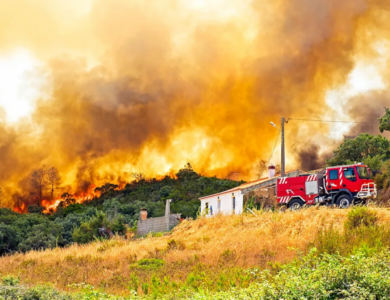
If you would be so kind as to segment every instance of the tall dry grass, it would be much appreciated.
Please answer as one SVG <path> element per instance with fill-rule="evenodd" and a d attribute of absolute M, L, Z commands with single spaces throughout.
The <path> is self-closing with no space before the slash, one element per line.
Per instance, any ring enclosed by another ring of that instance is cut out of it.
<path fill-rule="evenodd" d="M 298 250 L 306 251 L 314 240 L 317 233 L 321 228 L 333 228 L 340 231 L 344 231 L 344 223 L 348 210 L 321 208 L 310 208 L 295 212 L 276 213 L 259 211 L 256 215 L 217 216 L 213 218 L 203 218 L 193 221 L 184 221 L 167 236 L 142 238 L 135 240 L 128 240 L 117 238 L 108 241 L 96 242 L 84 246 L 74 245 L 68 248 L 59 248 L 43 251 L 34 251 L 24 254 L 16 254 L 0 258 L 0 276 L 11 275 L 20 277 L 22 282 L 35 285 L 49 282 L 61 289 L 67 290 L 70 284 L 84 282 L 103 289 L 108 292 L 118 294 L 126 294 L 132 274 L 136 274 L 140 280 L 148 280 L 156 272 L 152 270 L 141 270 L 133 267 L 138 260 L 145 258 L 159 258 L 165 260 L 165 266 L 156 273 L 161 277 L 167 276 L 172 280 L 179 282 L 185 280 L 190 272 L 199 267 L 218 270 L 239 267 L 245 268 L 255 266 L 266 267 L 268 262 L 278 262 L 283 263 L 293 260 Z M 373 208 L 377 211 L 379 224 L 390 224 L 390 210 L 382 208 Z"/>

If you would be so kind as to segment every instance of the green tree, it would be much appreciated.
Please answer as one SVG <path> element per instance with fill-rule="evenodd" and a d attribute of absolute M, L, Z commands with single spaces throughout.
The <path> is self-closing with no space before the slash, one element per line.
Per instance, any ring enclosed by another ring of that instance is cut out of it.
<path fill-rule="evenodd" d="M 169 186 L 163 186 L 160 190 L 160 194 L 161 198 L 167 198 L 171 192 L 172 188 Z"/>
<path fill-rule="evenodd" d="M 385 131 L 390 131 L 390 110 L 389 108 L 385 108 L 385 115 L 378 119 L 379 123 L 379 129 L 382 134 Z"/>
<path fill-rule="evenodd" d="M 99 232 L 99 228 L 110 228 L 110 224 L 111 225 L 106 216 L 103 212 L 99 212 L 96 216 L 90 219 L 89 221 L 82 223 L 80 227 L 75 229 L 73 232 L 72 237 L 75 242 L 82 244 L 87 243 L 92 241 L 96 238 L 100 236 Z"/>
<path fill-rule="evenodd" d="M 36 213 L 40 214 L 46 209 L 42 206 L 38 206 L 40 205 L 32 204 L 34 205 L 29 205 L 28 208 L 28 212 L 32 214 Z"/>
<path fill-rule="evenodd" d="M 355 162 L 361 162 L 369 157 L 374 158 L 372 157 L 380 156 L 387 160 L 390 156 L 390 150 L 389 152 L 390 145 L 389 140 L 379 135 L 376 136 L 365 133 L 363 134 L 359 134 L 356 138 L 352 139 L 345 139 L 343 143 L 335 150 L 332 158 L 327 161 L 327 165 L 330 166 L 349 164 Z"/>
<path fill-rule="evenodd" d="M 369 167 L 372 170 L 378 171 L 381 170 L 383 163 L 386 157 L 384 154 L 382 155 L 377 155 L 372 157 L 370 156 L 366 157 L 363 161 L 363 163 Z"/>
<path fill-rule="evenodd" d="M 18 230 L 14 227 L 10 225 L 7 225 L 3 223 L 0 223 L 0 255 L 11 252 L 16 250 L 18 245 L 20 241 L 20 234 Z"/>
<path fill-rule="evenodd" d="M 45 220 L 45 222 L 32 226 L 31 230 L 30 230 L 25 238 L 19 245 L 19 249 L 24 252 L 32 250 L 39 250 L 49 248 L 53 248 L 62 243 L 62 234 L 63 229 L 61 224 L 59 224 Z"/>

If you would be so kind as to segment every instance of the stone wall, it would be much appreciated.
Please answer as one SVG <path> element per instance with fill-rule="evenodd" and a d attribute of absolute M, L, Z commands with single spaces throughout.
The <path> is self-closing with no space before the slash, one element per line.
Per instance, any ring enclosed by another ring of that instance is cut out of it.
<path fill-rule="evenodd" d="M 171 215 L 167 216 L 145 219 L 147 220 L 139 220 L 137 224 L 137 235 L 145 235 L 151 232 L 166 232 L 172 230 L 180 221 L 180 214 L 169 214 Z"/>

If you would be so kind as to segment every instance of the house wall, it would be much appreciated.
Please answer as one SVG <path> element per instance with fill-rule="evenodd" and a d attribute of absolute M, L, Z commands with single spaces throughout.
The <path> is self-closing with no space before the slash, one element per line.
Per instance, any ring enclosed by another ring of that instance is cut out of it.
<path fill-rule="evenodd" d="M 229 192 L 209 197 L 205 199 L 201 199 L 201 210 L 203 215 L 205 212 L 206 203 L 209 203 L 209 215 L 211 215 L 210 208 L 211 206 L 213 211 L 213 216 L 219 213 L 226 214 L 233 214 L 233 197 L 233 193 L 235 197 L 235 207 L 234 214 L 238 214 L 242 213 L 243 209 L 243 195 L 240 190 Z M 221 204 L 220 206 L 220 210 L 218 210 L 218 196 Z"/>

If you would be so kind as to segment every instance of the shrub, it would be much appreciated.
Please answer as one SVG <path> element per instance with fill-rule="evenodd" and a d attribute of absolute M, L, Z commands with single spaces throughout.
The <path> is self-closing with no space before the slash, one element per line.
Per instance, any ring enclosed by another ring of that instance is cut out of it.
<path fill-rule="evenodd" d="M 138 267 L 145 270 L 156 270 L 163 266 L 164 266 L 165 262 L 161 259 L 150 258 L 148 259 L 141 259 L 137 264 Z"/>
<path fill-rule="evenodd" d="M 233 250 L 227 249 L 223 251 L 220 257 L 220 262 L 223 263 L 233 263 L 236 259 L 236 252 Z"/>
<path fill-rule="evenodd" d="M 10 276 L 6 276 L 2 278 L 2 281 L 5 286 L 15 286 L 19 284 L 20 280 L 20 278 L 17 278 L 13 276 L 9 275 Z"/>
<path fill-rule="evenodd" d="M 301 259 L 289 264 L 283 266 L 282 271 L 274 275 L 268 270 L 257 272 L 256 275 L 260 281 L 251 284 L 248 288 L 232 288 L 229 290 L 216 293 L 211 293 L 207 291 L 203 291 L 196 294 L 191 297 L 192 300 L 205 300 L 244 299 L 267 299 L 271 300 L 284 299 L 387 299 L 390 292 L 390 283 L 388 279 L 390 276 L 390 252 L 378 253 L 371 257 L 367 257 L 363 254 L 359 252 L 349 257 L 343 257 L 339 255 L 321 255 L 317 257 L 315 249 L 311 254 Z"/>
<path fill-rule="evenodd" d="M 365 207 L 357 207 L 350 211 L 344 224 L 344 233 L 337 230 L 332 226 L 327 229 L 320 230 L 315 237 L 314 244 L 320 253 L 336 254 L 337 253 L 346 256 L 356 252 L 355 250 L 365 248 L 364 252 L 368 254 L 390 246 L 390 231 L 387 227 L 377 225 L 377 220 L 378 220 L 376 212 Z"/>
<path fill-rule="evenodd" d="M 177 249 L 178 250 L 184 250 L 186 248 L 184 243 L 183 242 L 179 240 L 177 241 L 174 239 L 170 239 L 167 244 L 168 244 L 167 249 L 169 250 L 173 250 Z"/>
<path fill-rule="evenodd" d="M 347 219 L 344 225 L 346 230 L 351 230 L 360 226 L 370 227 L 371 226 L 375 226 L 378 220 L 377 213 L 374 211 L 369 209 L 369 208 L 362 206 L 358 207 L 355 207 L 351 210 L 349 212 L 347 216 Z"/>

